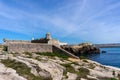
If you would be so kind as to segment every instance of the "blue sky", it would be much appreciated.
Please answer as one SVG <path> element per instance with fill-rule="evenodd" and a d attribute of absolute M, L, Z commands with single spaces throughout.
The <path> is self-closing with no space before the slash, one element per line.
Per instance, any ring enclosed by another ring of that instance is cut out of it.
<path fill-rule="evenodd" d="M 32 37 L 39 38 L 44 36 L 46 32 L 50 32 L 53 38 L 58 39 L 61 41 L 71 43 L 91 42 L 94 43 L 120 43 L 120 0 L 0 0 L 0 42 L 2 42 L 3 38 L 21 40 L 31 40 Z"/>

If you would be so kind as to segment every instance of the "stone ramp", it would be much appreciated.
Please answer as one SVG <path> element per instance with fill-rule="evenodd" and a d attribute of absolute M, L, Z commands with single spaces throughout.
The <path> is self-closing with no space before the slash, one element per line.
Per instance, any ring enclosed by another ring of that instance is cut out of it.
<path fill-rule="evenodd" d="M 54 53 L 55 52 L 62 54 L 65 54 L 72 58 L 74 58 L 78 59 L 80 58 L 71 53 L 57 46 L 53 45 L 52 49 Z"/>

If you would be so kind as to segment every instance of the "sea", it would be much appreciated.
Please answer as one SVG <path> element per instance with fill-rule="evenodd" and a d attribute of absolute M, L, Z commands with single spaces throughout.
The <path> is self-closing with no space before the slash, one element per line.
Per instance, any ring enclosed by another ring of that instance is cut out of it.
<path fill-rule="evenodd" d="M 100 54 L 96 54 L 86 55 L 87 58 L 94 61 L 98 62 L 104 65 L 117 67 L 120 68 L 120 48 L 100 48 Z M 103 51 L 105 52 L 102 52 Z"/>

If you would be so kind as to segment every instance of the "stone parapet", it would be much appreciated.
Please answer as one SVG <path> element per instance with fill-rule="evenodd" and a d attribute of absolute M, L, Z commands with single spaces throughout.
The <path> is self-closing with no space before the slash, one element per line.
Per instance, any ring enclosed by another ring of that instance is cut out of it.
<path fill-rule="evenodd" d="M 7 44 L 8 50 L 8 52 L 18 53 L 29 52 L 52 52 L 52 45 L 45 44 L 31 43 L 9 43 Z"/>

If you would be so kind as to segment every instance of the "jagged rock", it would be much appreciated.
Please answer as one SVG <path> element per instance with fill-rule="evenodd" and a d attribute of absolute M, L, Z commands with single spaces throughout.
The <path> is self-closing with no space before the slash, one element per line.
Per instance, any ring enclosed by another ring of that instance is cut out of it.
<path fill-rule="evenodd" d="M 80 45 L 71 45 L 73 46 L 69 45 L 65 45 L 60 47 L 68 51 L 69 52 L 70 52 L 78 56 L 86 54 L 99 53 L 100 53 L 100 52 L 99 48 L 95 47 L 92 45 L 84 45 L 86 46 Z"/>
<path fill-rule="evenodd" d="M 67 80 L 76 80 L 77 76 L 77 74 L 69 73 L 68 71 L 67 76 L 68 76 Z"/>
<path fill-rule="evenodd" d="M 61 80 L 62 79 L 63 71 L 63 67 L 60 65 L 56 63 L 49 61 L 45 62 L 41 62 L 33 59 L 25 58 L 18 56 L 20 57 L 14 58 L 14 59 L 21 62 L 25 63 L 28 67 L 33 68 L 33 66 L 31 66 L 35 64 L 38 65 L 38 67 L 44 71 L 44 70 L 47 71 L 46 73 L 47 77 L 49 75 L 52 75 L 50 76 L 54 79 L 52 80 Z M 45 74 L 45 72 L 40 72 L 40 74 L 43 73 Z M 33 72 L 34 72 L 35 71 L 30 71 Z M 30 64 L 33 63 L 34 63 L 34 64 Z M 33 73 L 33 74 L 34 74 L 35 73 Z M 48 73 L 49 73 L 49 74 L 48 75 Z M 43 74 L 42 75 L 43 77 Z"/>
<path fill-rule="evenodd" d="M 83 78 L 82 78 L 79 80 L 88 80 Z"/>
<path fill-rule="evenodd" d="M 56 57 L 52 58 L 47 56 L 36 55 L 35 54 L 34 58 L 30 57 L 32 58 L 28 58 L 24 56 L 16 55 L 18 56 L 13 56 L 13 54 L 4 54 L 0 55 L 0 60 L 5 59 L 5 60 L 9 58 L 11 60 L 15 60 L 15 61 L 23 63 L 27 65 L 31 70 L 30 72 L 36 76 L 49 77 L 47 78 L 52 77 L 52 80 L 76 80 L 77 77 L 78 79 L 80 75 L 78 75 L 79 69 L 82 68 L 89 71 L 89 75 L 88 72 L 86 75 L 84 74 L 87 78 L 85 78 L 86 77 L 82 77 L 81 80 L 89 80 L 87 79 L 88 78 L 92 78 L 98 80 L 100 80 L 100 78 L 115 78 L 119 80 L 118 78 L 118 74 L 120 74 L 120 69 L 118 68 L 111 67 L 102 65 L 96 62 L 89 60 L 86 59 L 86 61 L 82 60 L 80 60 L 80 59 L 76 61 L 72 60 L 64 60 L 60 58 Z M 0 63 L 0 80 L 28 80 L 24 78 L 23 77 L 18 75 L 15 70 L 10 68 L 6 68 L 3 64 Z M 66 69 L 66 67 L 60 64 L 67 64 L 65 65 L 69 68 L 70 67 L 74 67 L 70 69 L 67 70 L 75 69 L 75 72 L 71 73 L 73 72 L 67 71 L 67 74 L 63 74 L 63 73 Z M 39 57 L 38 56 L 40 57 L 40 60 L 37 60 L 35 57 Z M 113 76 L 113 70 L 115 74 Z M 67 77 L 64 76 L 66 75 Z M 82 74 L 81 72 L 80 74 Z"/>
<path fill-rule="evenodd" d="M 6 67 L 4 65 L 0 63 L 0 80 L 28 80 L 18 75 L 14 69 Z"/>

